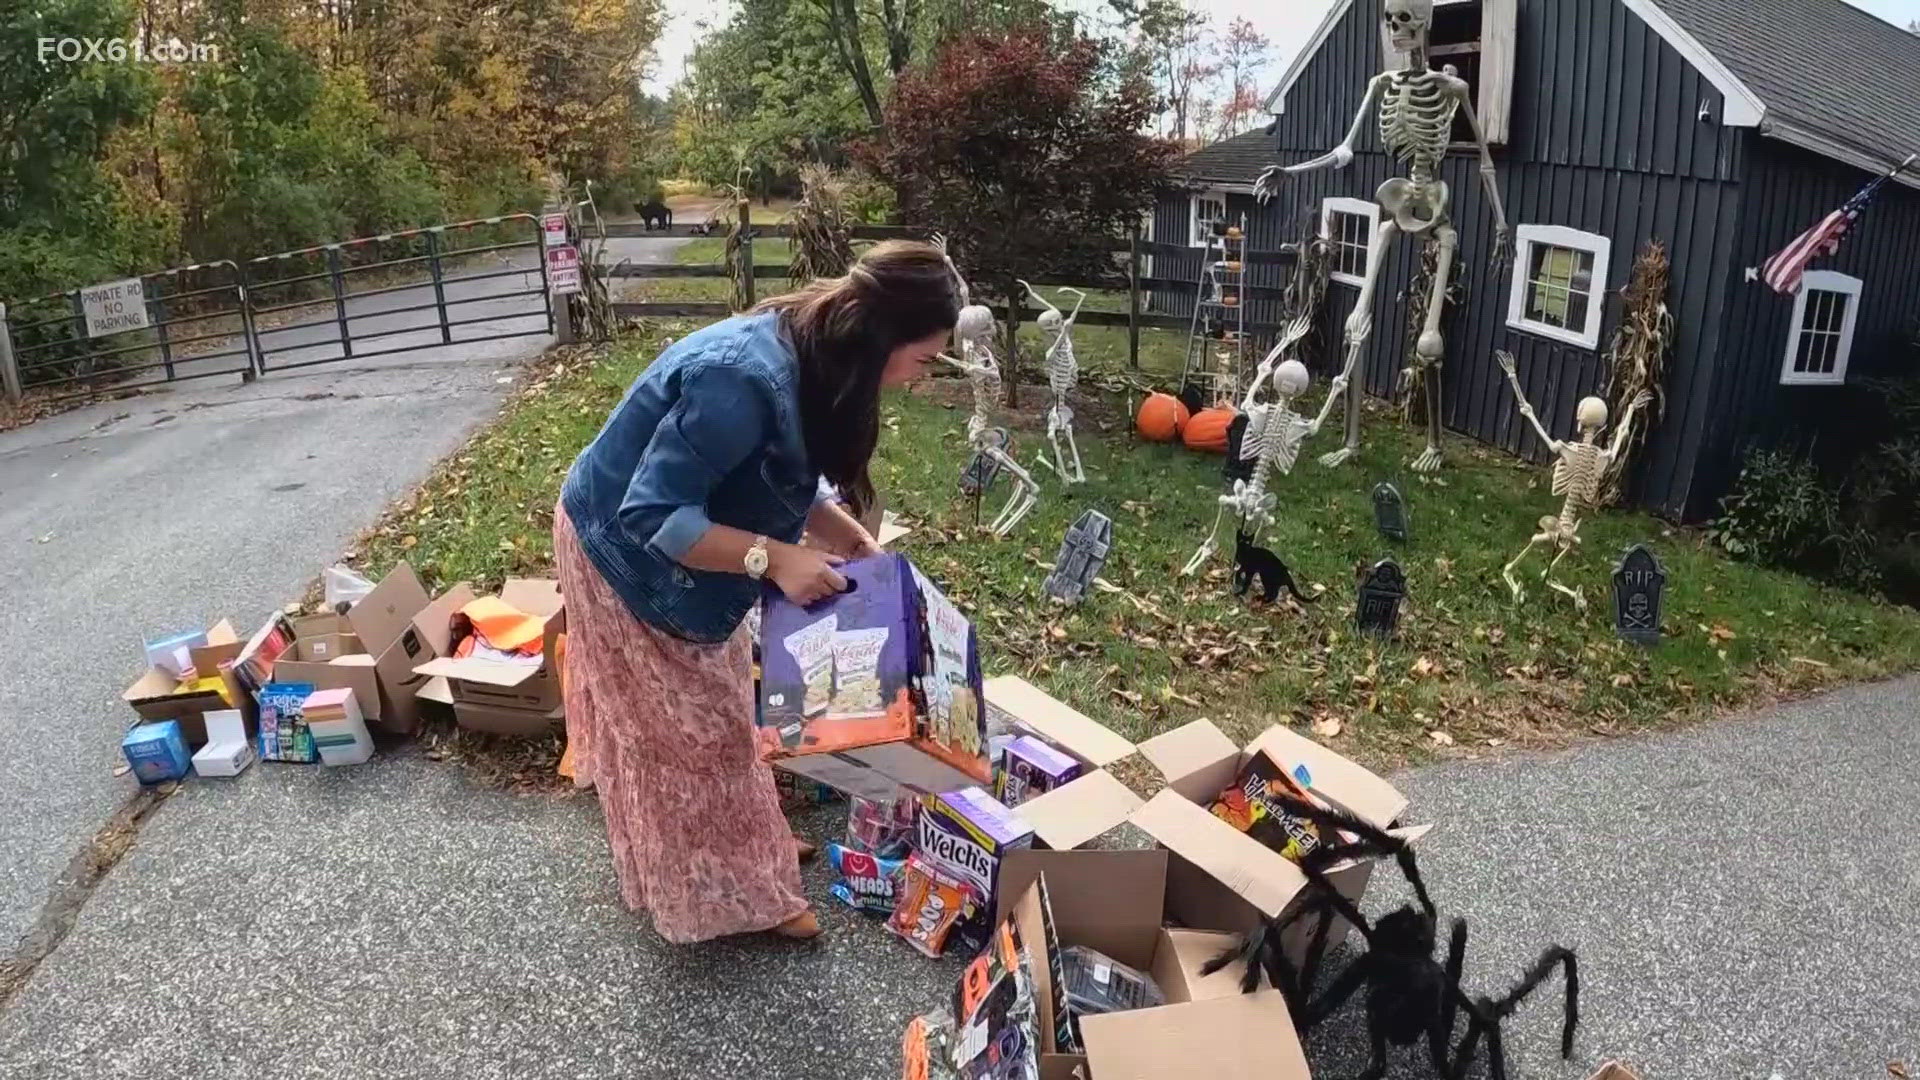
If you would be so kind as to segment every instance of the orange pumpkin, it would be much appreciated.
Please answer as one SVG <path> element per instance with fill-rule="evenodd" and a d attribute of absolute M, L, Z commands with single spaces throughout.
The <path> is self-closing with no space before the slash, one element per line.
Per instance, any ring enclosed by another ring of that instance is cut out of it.
<path fill-rule="evenodd" d="M 1238 413 L 1233 407 L 1223 405 L 1204 409 L 1192 415 L 1185 425 L 1183 435 L 1186 447 L 1196 450 L 1224 454 L 1228 445 L 1228 428 Z"/>
<path fill-rule="evenodd" d="M 1155 442 L 1176 442 L 1189 420 L 1189 412 L 1185 404 L 1175 397 L 1164 393 L 1152 393 L 1143 400 L 1138 413 L 1136 425 L 1139 435 L 1144 439 Z"/>
<path fill-rule="evenodd" d="M 1226 235 L 1228 239 L 1241 239 L 1243 234 L 1241 228 L 1237 226 L 1230 226 L 1227 230 Z"/>

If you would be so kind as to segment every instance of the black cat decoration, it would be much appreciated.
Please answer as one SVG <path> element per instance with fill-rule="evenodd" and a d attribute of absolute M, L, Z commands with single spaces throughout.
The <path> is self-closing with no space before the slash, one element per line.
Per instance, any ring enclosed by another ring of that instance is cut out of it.
<path fill-rule="evenodd" d="M 646 230 L 667 229 L 672 226 L 672 211 L 657 199 L 637 208 Z"/>
<path fill-rule="evenodd" d="M 1249 535 L 1244 531 L 1236 533 L 1234 591 L 1236 596 L 1246 596 L 1256 577 L 1260 580 L 1263 600 L 1268 603 L 1277 602 L 1283 587 L 1297 601 L 1303 603 L 1316 603 L 1319 597 L 1305 595 L 1298 588 L 1287 566 L 1273 551 L 1253 544 Z"/>

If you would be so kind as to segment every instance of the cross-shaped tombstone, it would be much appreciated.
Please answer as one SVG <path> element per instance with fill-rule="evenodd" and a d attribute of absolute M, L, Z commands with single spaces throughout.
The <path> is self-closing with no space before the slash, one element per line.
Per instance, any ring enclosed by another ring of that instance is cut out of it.
<path fill-rule="evenodd" d="M 976 451 L 963 468 L 960 479 L 960 486 L 964 495 L 976 497 L 983 496 L 998 478 L 1002 468 L 1000 460 L 980 451 Z M 995 441 L 999 449 L 1005 450 L 1010 440 L 1005 429 L 995 428 L 988 431 L 987 436 Z"/>
<path fill-rule="evenodd" d="M 1393 559 L 1385 559 L 1374 565 L 1365 577 L 1358 590 L 1356 609 L 1356 623 L 1358 632 L 1384 638 L 1391 637 L 1397 628 L 1401 603 L 1406 594 L 1406 582 L 1402 570 Z"/>
<path fill-rule="evenodd" d="M 1043 583 L 1043 591 L 1048 595 L 1070 603 L 1077 603 L 1103 567 L 1112 545 L 1113 527 L 1110 519 L 1099 511 L 1088 510 L 1066 531 L 1053 569 Z"/>
<path fill-rule="evenodd" d="M 1626 640 L 1644 646 L 1654 646 L 1660 643 L 1663 606 L 1663 592 L 1667 576 L 1647 546 L 1636 544 L 1625 553 L 1613 573 L 1614 619 L 1617 633 Z"/>
<path fill-rule="evenodd" d="M 1382 482 L 1373 489 L 1372 498 L 1376 527 L 1382 537 L 1397 542 L 1404 542 L 1408 535 L 1407 518 L 1404 498 L 1395 486 L 1388 482 Z"/>

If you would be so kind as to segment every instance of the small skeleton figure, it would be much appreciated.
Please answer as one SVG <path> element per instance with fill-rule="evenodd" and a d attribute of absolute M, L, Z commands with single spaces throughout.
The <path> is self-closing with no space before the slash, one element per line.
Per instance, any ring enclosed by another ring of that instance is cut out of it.
<path fill-rule="evenodd" d="M 1241 459 L 1256 462 L 1250 479 L 1234 481 L 1232 492 L 1218 497 L 1219 510 L 1204 543 L 1181 572 L 1190 576 L 1215 553 L 1220 523 L 1230 510 L 1239 518 L 1244 543 L 1235 545 L 1241 552 L 1251 547 L 1252 540 L 1273 521 L 1276 496 L 1266 489 L 1271 473 L 1290 474 L 1304 439 L 1317 434 L 1348 385 L 1346 375 L 1336 376 L 1320 413 L 1310 421 L 1292 410 L 1292 401 L 1307 390 L 1311 376 L 1298 359 L 1276 360 L 1294 347 L 1307 333 L 1311 322 L 1303 317 L 1287 327 L 1279 341 L 1260 363 L 1254 381 L 1239 408 L 1250 418 L 1240 446 Z M 1273 401 L 1257 403 L 1262 388 L 1271 374 Z"/>
<path fill-rule="evenodd" d="M 1597 397 L 1584 398 L 1577 407 L 1577 420 L 1582 439 L 1577 443 L 1554 440 L 1541 425 L 1518 380 L 1513 355 L 1499 350 L 1495 355 L 1518 399 L 1518 410 L 1557 459 L 1553 474 L 1552 493 L 1566 497 L 1559 514 L 1541 517 L 1538 533 L 1531 537 L 1526 547 L 1503 568 L 1503 575 L 1517 605 L 1524 600 L 1524 590 L 1513 572 L 1536 545 L 1552 543 L 1557 551 L 1541 575 L 1549 587 L 1571 598 L 1579 611 L 1587 608 L 1583 592 L 1552 580 L 1551 575 L 1560 560 L 1581 542 L 1578 532 L 1581 513 L 1594 511 L 1603 473 L 1620 452 L 1636 412 L 1652 401 L 1652 395 L 1644 391 L 1632 400 L 1614 432 L 1612 445 L 1602 448 L 1596 441 L 1609 420 L 1606 402 Z"/>
<path fill-rule="evenodd" d="M 1014 489 L 1007 503 L 990 527 L 995 536 L 1005 537 L 1037 503 L 1038 485 L 1004 447 L 1010 445 L 1006 431 L 990 425 L 1002 385 L 998 364 L 990 344 L 994 329 L 992 309 L 979 305 L 968 305 L 959 312 L 955 333 L 961 348 L 961 359 L 942 357 L 968 377 L 973 390 L 974 411 L 968 422 L 967 437 L 973 451 L 995 460 L 1012 477 Z"/>
<path fill-rule="evenodd" d="M 1050 463 L 1043 453 L 1040 457 L 1041 464 L 1051 467 L 1068 484 L 1086 482 L 1072 428 L 1073 413 L 1067 397 L 1077 383 L 1078 369 L 1071 337 L 1074 322 L 1086 295 L 1083 291 L 1067 287 L 1059 288 L 1059 292 L 1072 294 L 1076 297 L 1073 311 L 1063 316 L 1060 310 L 1035 291 L 1027 281 L 1016 282 L 1045 309 L 1037 318 L 1042 331 L 1055 335 L 1046 352 L 1046 369 L 1054 403 L 1049 410 L 1047 434 L 1053 450 L 1053 459 Z M 1068 455 L 1063 454 L 1061 444 L 1063 436 L 1071 459 L 1071 470 L 1068 469 Z"/>
<path fill-rule="evenodd" d="M 1458 233 L 1450 221 L 1450 190 L 1437 174 L 1447 154 L 1455 114 L 1463 110 L 1479 149 L 1479 169 L 1496 224 L 1494 259 L 1504 260 L 1508 245 L 1508 225 L 1499 194 L 1494 164 L 1471 103 L 1469 85 L 1452 70 L 1429 69 L 1428 38 L 1435 0 L 1384 0 L 1385 27 L 1394 50 L 1408 57 L 1405 69 L 1382 73 L 1370 81 L 1355 119 L 1344 140 L 1327 154 L 1296 165 L 1270 167 L 1259 177 L 1255 193 L 1263 203 L 1277 193 L 1285 176 L 1349 165 L 1368 110 L 1377 103 L 1382 144 L 1392 157 L 1407 164 L 1409 177 L 1388 179 L 1377 191 L 1376 200 L 1386 214 L 1370 247 L 1365 281 L 1345 329 L 1345 376 L 1351 379 L 1371 330 L 1375 297 L 1389 244 L 1401 233 L 1417 236 L 1431 232 L 1438 244 L 1438 262 L 1422 332 L 1416 342 L 1416 362 L 1428 371 L 1425 386 L 1428 438 L 1426 449 L 1410 464 L 1417 472 L 1435 472 L 1441 467 L 1440 366 L 1446 347 L 1439 327 L 1458 244 Z M 1357 394 L 1347 401 L 1345 446 L 1320 458 L 1327 467 L 1340 466 L 1358 450 L 1360 439 L 1360 402 Z"/>

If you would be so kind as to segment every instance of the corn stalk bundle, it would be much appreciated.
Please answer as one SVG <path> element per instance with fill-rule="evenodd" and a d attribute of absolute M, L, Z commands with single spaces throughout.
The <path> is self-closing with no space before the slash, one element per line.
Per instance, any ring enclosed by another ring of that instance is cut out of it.
<path fill-rule="evenodd" d="M 791 232 L 789 236 L 790 258 L 788 272 L 790 286 L 796 289 L 817 278 L 829 278 L 844 275 L 854 260 L 851 236 L 855 218 L 847 205 L 845 180 L 824 165 L 810 164 L 801 168 L 802 198 L 790 213 Z"/>
<path fill-rule="evenodd" d="M 1659 240 L 1649 240 L 1636 258 L 1629 282 L 1622 294 L 1622 320 L 1610 341 L 1608 371 L 1601 396 L 1607 400 L 1611 417 L 1624 417 L 1627 404 L 1643 390 L 1653 394 L 1652 405 L 1640 413 L 1620 452 L 1601 478 L 1600 505 L 1615 505 L 1624 497 L 1624 477 L 1628 464 L 1644 445 L 1647 435 L 1664 415 L 1665 400 L 1663 387 L 1676 323 L 1666 302 L 1672 268 L 1665 247 Z"/>

